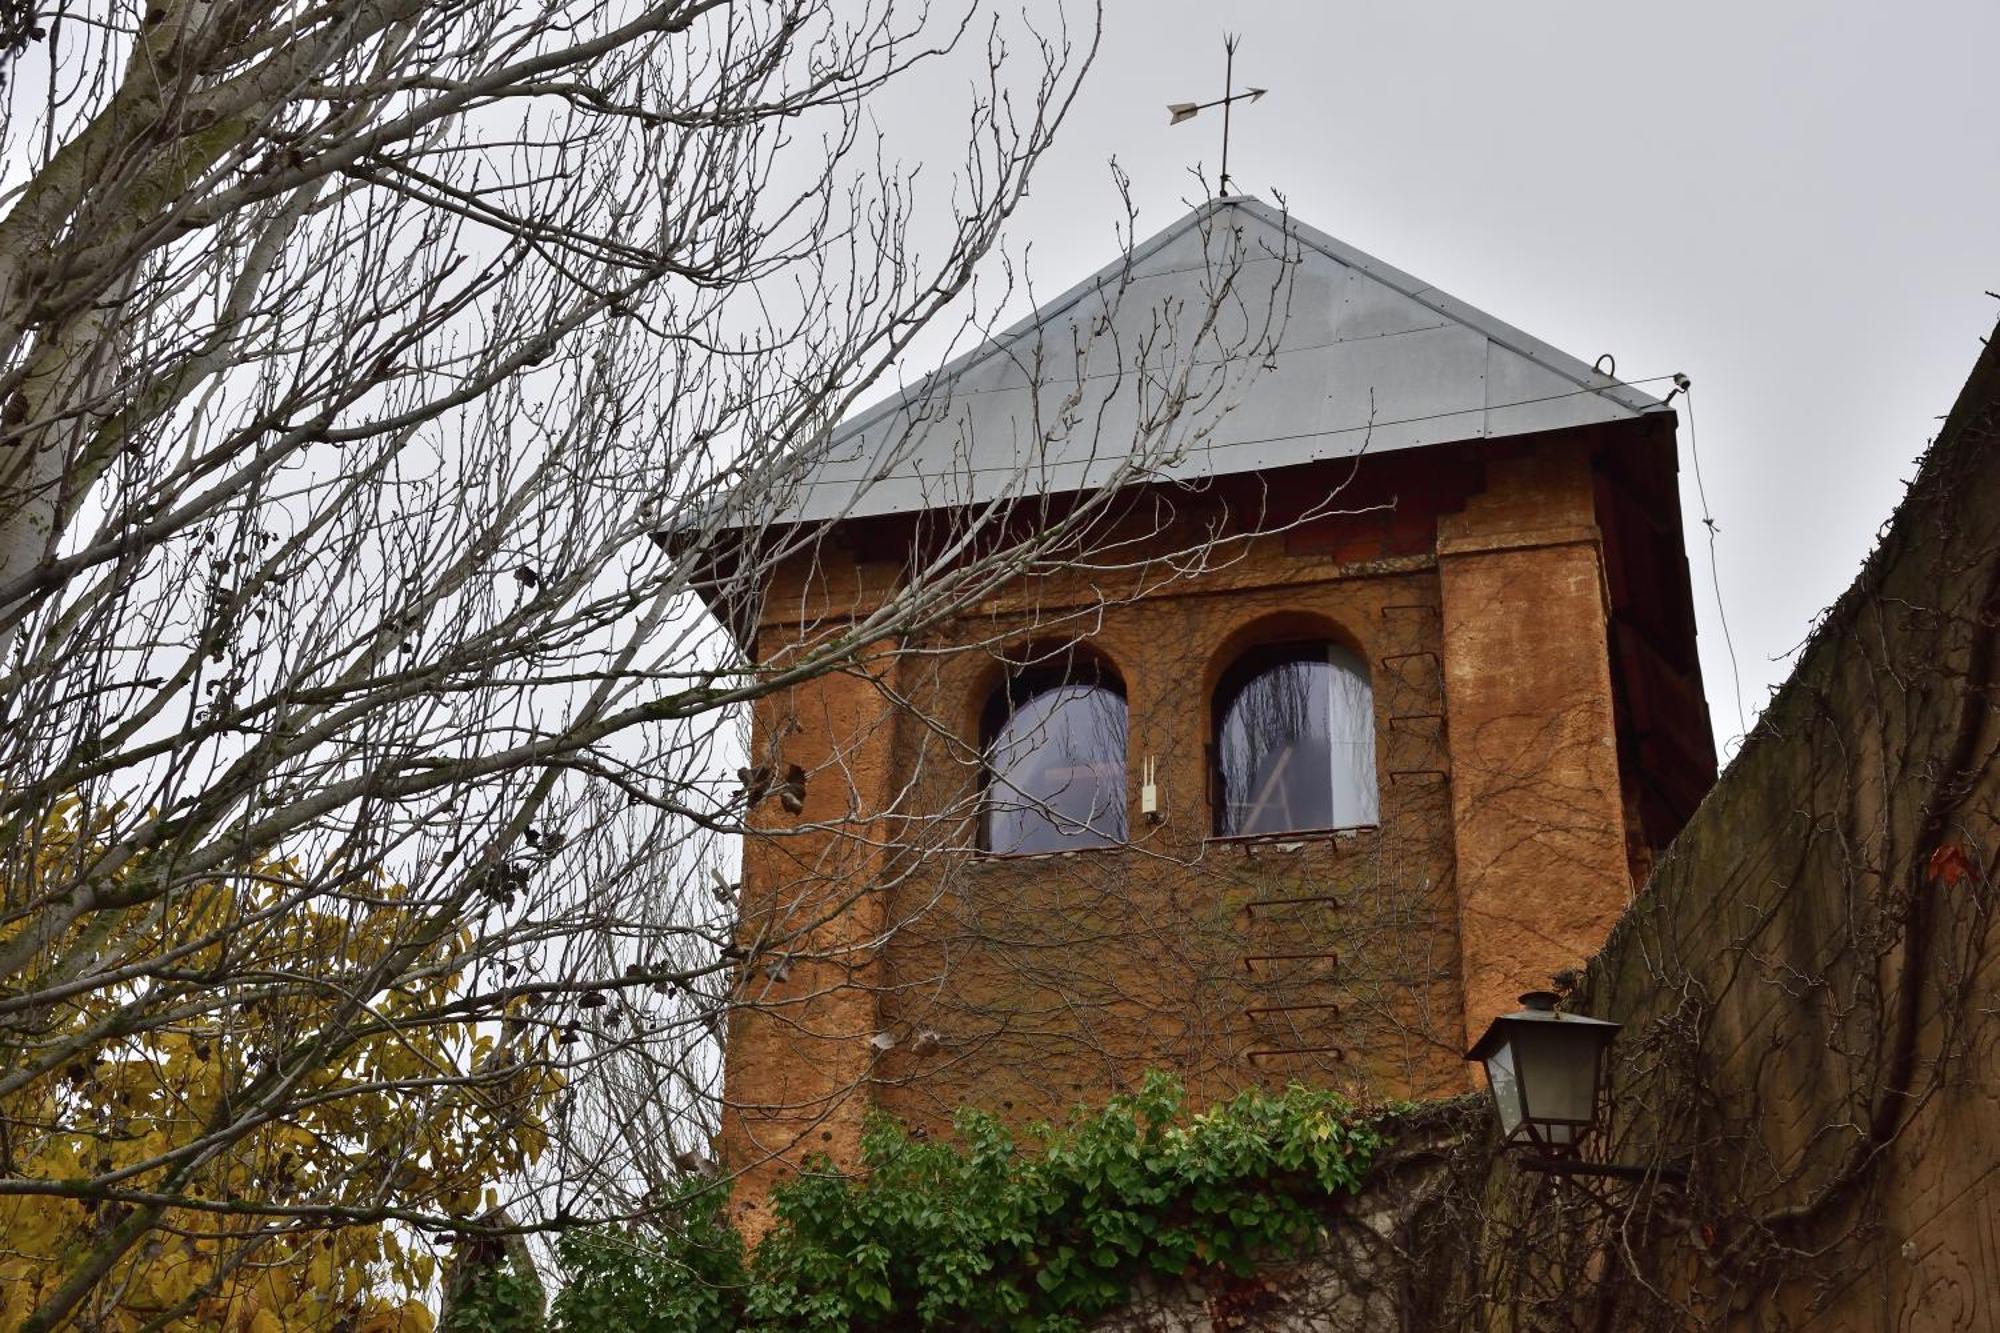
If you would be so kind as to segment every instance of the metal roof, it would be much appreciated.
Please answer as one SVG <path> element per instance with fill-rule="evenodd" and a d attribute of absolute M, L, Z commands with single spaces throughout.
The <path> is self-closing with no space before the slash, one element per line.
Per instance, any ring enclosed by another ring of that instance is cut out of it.
<path fill-rule="evenodd" d="M 972 352 L 835 428 L 777 498 L 769 522 L 821 521 L 974 504 L 1138 480 L 1191 480 L 1369 453 L 1618 421 L 1668 410 L 1658 400 L 1593 370 L 1589 365 L 1255 199 L 1234 196 L 1204 205 Z"/>

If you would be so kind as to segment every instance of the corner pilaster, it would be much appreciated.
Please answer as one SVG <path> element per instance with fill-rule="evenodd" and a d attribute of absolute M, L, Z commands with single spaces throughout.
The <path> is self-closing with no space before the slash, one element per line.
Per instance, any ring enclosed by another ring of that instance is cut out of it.
<path fill-rule="evenodd" d="M 1551 974 L 1594 955 L 1631 898 L 1610 666 L 1602 546 L 1594 514 L 1589 456 L 1582 446 L 1551 444 L 1520 456 L 1489 461 L 1486 488 L 1460 512 L 1440 519 L 1438 540 L 1448 737 L 1456 850 L 1465 1031 L 1477 1034 L 1494 1014 L 1513 1009 L 1519 992 L 1546 987 Z"/>
<path fill-rule="evenodd" d="M 721 1157 L 735 1177 L 734 1206 L 739 1229 L 754 1243 L 771 1225 L 768 1198 L 774 1185 L 816 1153 L 844 1168 L 857 1164 L 879 1025 L 880 957 L 886 923 L 881 880 L 889 843 L 883 827 L 895 799 L 893 683 L 896 656 L 885 643 L 862 655 L 877 665 L 823 675 L 760 701 L 753 718 L 752 764 L 764 766 L 772 790 L 750 815 L 752 831 L 744 843 L 739 946 L 748 953 L 728 1027 Z M 800 809 L 787 809 L 783 783 L 794 764 L 807 775 Z"/>

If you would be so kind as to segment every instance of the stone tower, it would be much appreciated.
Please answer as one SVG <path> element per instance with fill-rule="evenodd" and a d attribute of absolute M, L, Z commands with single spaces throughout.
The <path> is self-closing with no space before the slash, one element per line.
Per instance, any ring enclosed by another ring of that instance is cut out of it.
<path fill-rule="evenodd" d="M 813 1151 L 851 1161 L 866 1108 L 934 1126 L 968 1103 L 1019 1119 L 1051 1117 L 1166 1068 L 1202 1101 L 1253 1083 L 1328 1082 L 1367 1096 L 1431 1096 L 1468 1087 L 1460 1052 L 1491 1015 L 1591 954 L 1715 777 L 1677 497 L 1676 418 L 1667 405 L 1257 201 L 1237 197 L 1207 204 L 939 374 L 836 429 L 750 541 L 779 552 L 753 606 L 716 604 L 746 655 L 770 671 L 865 625 L 870 614 L 989 534 L 1056 529 L 1088 511 L 1085 539 L 971 596 L 956 614 L 759 703 L 752 728 L 757 802 L 744 852 L 742 1002 L 728 1030 L 724 1148 L 752 1234 L 771 1178 Z"/>

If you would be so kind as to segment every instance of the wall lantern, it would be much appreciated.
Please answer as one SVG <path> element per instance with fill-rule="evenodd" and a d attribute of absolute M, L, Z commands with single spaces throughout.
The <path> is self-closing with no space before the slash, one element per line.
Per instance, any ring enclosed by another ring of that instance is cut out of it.
<path fill-rule="evenodd" d="M 1483 1063 L 1499 1117 L 1505 1147 L 1533 1147 L 1550 1154 L 1572 1155 L 1596 1122 L 1603 1053 L 1622 1026 L 1618 1023 L 1555 1011 L 1555 994 L 1539 990 L 1521 995 L 1522 1010 L 1496 1018 L 1464 1058 Z"/>
<path fill-rule="evenodd" d="M 1604 1053 L 1622 1026 L 1615 1022 L 1556 1011 L 1554 993 L 1538 991 L 1521 995 L 1522 1010 L 1496 1018 L 1464 1058 L 1483 1063 L 1502 1129 L 1502 1147 L 1536 1149 L 1520 1163 L 1530 1170 L 1568 1175 L 1599 1175 L 1633 1180 L 1686 1178 L 1683 1168 L 1663 1165 L 1642 1166 L 1580 1161 L 1579 1145 L 1597 1126 Z"/>

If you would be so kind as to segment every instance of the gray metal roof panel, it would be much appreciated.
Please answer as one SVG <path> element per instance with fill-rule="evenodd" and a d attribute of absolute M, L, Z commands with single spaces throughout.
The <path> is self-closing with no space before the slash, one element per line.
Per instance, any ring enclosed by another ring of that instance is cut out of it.
<path fill-rule="evenodd" d="M 976 349 L 836 428 L 779 502 L 773 521 L 810 521 L 986 503 L 1020 495 L 1080 490 L 1118 479 L 1190 479 L 1447 442 L 1545 431 L 1665 411 L 1664 405 L 1515 328 L 1253 199 L 1231 198 L 1203 206 Z"/>

